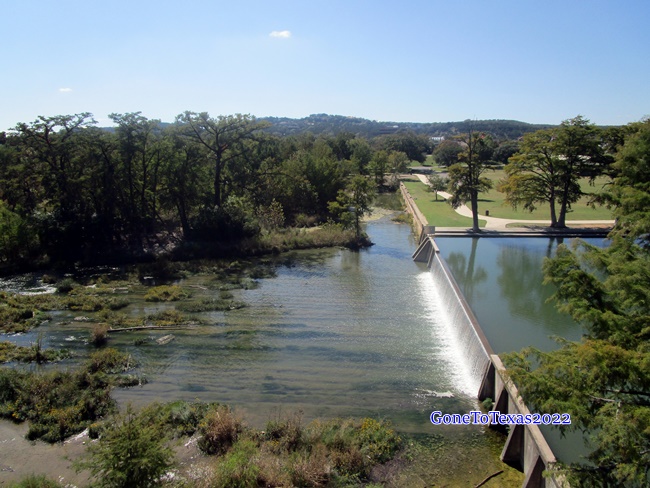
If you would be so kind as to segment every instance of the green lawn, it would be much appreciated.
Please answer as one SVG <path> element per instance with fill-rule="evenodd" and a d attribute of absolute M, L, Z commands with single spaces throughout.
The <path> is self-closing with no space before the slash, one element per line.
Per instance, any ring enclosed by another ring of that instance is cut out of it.
<path fill-rule="evenodd" d="M 485 175 L 494 182 L 494 188 L 488 192 L 480 194 L 479 203 L 479 213 L 484 214 L 485 210 L 489 210 L 490 216 L 502 218 L 529 220 L 539 220 L 550 219 L 550 213 L 549 204 L 540 203 L 536 210 L 531 212 L 521 209 L 515 210 L 504 202 L 506 196 L 495 189 L 499 180 L 505 178 L 505 170 L 487 171 Z M 573 205 L 567 216 L 567 220 L 606 220 L 613 219 L 611 210 L 604 207 L 591 208 L 588 204 L 589 197 L 585 196 Z M 580 183 L 584 193 L 599 193 L 610 178 L 605 177 L 598 177 L 593 186 L 589 184 L 588 179 L 584 178 Z M 559 204 L 556 204 L 556 212 L 559 212 Z"/>
<path fill-rule="evenodd" d="M 402 181 L 413 198 L 418 207 L 428 221 L 429 225 L 433 225 L 439 227 L 472 227 L 472 219 L 461 216 L 441 197 L 440 196 L 436 202 L 434 193 L 427 191 L 426 185 L 414 178 Z M 481 227 L 485 227 L 485 220 L 479 220 Z"/>
<path fill-rule="evenodd" d="M 471 219 L 459 215 L 440 197 L 435 201 L 435 194 L 427 191 L 425 185 L 415 178 L 403 181 L 405 185 L 415 200 L 420 210 L 431 224 L 440 227 L 471 227 L 472 223 Z M 549 204 L 540 204 L 538 208 L 532 212 L 521 209 L 516 210 L 505 203 L 505 195 L 496 190 L 496 186 L 499 180 L 505 177 L 505 171 L 501 170 L 489 171 L 485 174 L 494 182 L 495 188 L 486 193 L 480 194 L 479 205 L 479 213 L 483 214 L 489 209 L 490 216 L 502 218 L 526 220 L 545 220 L 550 219 Z M 567 215 L 567 220 L 613 220 L 612 211 L 604 207 L 591 208 L 588 204 L 589 196 L 584 196 L 574 205 Z M 589 184 L 589 179 L 585 178 L 580 182 L 583 192 L 591 194 L 600 192 L 610 180 L 606 177 L 600 177 L 595 180 L 594 185 Z M 556 205 L 556 211 L 559 212 L 559 205 Z M 483 228 L 485 221 L 480 221 Z"/>

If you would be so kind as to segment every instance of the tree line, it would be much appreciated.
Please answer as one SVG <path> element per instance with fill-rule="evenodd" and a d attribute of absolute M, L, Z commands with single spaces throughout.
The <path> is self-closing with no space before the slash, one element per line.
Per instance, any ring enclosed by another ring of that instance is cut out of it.
<path fill-rule="evenodd" d="M 425 152 L 430 152 L 429 139 L 411 132 L 386 136 L 372 141 L 348 132 L 318 136 L 308 133 L 292 136 L 279 136 L 268 131 L 270 123 L 242 114 L 213 117 L 206 113 L 184 112 L 170 125 L 136 113 L 110 114 L 114 128 L 100 128 L 89 113 L 38 118 L 32 123 L 21 123 L 0 137 L 0 263 L 30 262 L 46 255 L 51 262 L 97 261 L 118 250 L 131 253 L 144 251 L 166 240 L 233 242 L 284 226 L 306 226 L 331 220 L 359 230 L 357 210 L 367 211 L 368 199 L 376 188 L 386 188 L 385 175 L 405 170 L 410 160 L 423 161 Z"/>
<path fill-rule="evenodd" d="M 293 135 L 309 132 L 319 135 L 335 135 L 341 132 L 350 132 L 369 139 L 385 135 L 411 132 L 418 135 L 451 137 L 468 132 L 471 126 L 475 131 L 489 133 L 499 139 L 517 139 L 527 133 L 553 127 L 547 124 L 533 124 L 512 120 L 469 120 L 449 122 L 420 123 L 406 122 L 390 122 L 370 120 L 357 117 L 323 114 L 314 114 L 301 119 L 278 117 L 268 117 L 260 119 L 272 123 L 269 131 L 275 134 L 284 136 Z"/>

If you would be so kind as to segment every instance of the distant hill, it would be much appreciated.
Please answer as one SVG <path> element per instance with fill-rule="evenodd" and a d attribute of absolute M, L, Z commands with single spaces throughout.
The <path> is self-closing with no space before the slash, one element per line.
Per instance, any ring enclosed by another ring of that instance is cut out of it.
<path fill-rule="evenodd" d="M 551 125 L 531 124 L 523 122 L 510 120 L 470 120 L 454 122 L 421 123 L 399 122 L 381 122 L 360 118 L 337 115 L 319 114 L 313 114 L 305 118 L 297 119 L 282 117 L 265 117 L 257 119 L 268 121 L 273 125 L 267 131 L 280 135 L 292 135 L 310 132 L 316 135 L 323 134 L 335 134 L 343 132 L 348 132 L 369 138 L 387 134 L 409 131 L 434 137 L 445 136 L 469 132 L 470 123 L 474 131 L 488 132 L 499 138 L 508 139 L 516 139 L 527 133 L 551 127 Z"/>

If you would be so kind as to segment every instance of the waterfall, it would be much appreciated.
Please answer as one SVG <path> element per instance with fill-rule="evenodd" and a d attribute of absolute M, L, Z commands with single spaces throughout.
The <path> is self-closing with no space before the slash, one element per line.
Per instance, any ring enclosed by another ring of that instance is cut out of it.
<path fill-rule="evenodd" d="M 427 303 L 426 307 L 431 313 L 433 321 L 447 340 L 447 354 L 449 359 L 454 362 L 453 374 L 456 387 L 465 393 L 473 396 L 477 395 L 483 375 L 489 363 L 489 356 L 492 352 L 472 312 L 469 308 L 453 277 L 442 259 L 438 253 L 434 253 L 428 278 L 424 278 Z"/>

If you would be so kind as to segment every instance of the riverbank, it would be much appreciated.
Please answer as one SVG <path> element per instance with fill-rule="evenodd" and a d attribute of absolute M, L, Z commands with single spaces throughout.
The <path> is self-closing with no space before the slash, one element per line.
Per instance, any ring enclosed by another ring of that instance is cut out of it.
<path fill-rule="evenodd" d="M 498 460 L 501 441 L 497 433 L 475 429 L 451 438 L 446 436 L 405 436 L 404 441 L 404 450 L 389 462 L 375 468 L 373 475 L 377 486 L 389 486 L 395 488 L 427 488 L 433 485 L 451 488 L 465 488 L 477 485 L 490 476 L 495 476 L 482 486 L 489 488 L 519 488 L 523 480 L 523 474 Z M 72 464 L 83 457 L 91 440 L 86 433 L 72 437 L 64 443 L 52 444 L 28 441 L 24 437 L 27 430 L 26 425 L 0 420 L 0 487 L 9 486 L 31 475 L 43 475 L 67 488 L 88 486 L 91 480 L 88 470 L 77 472 Z M 177 488 L 183 486 L 196 486 L 214 471 L 215 459 L 205 455 L 198 449 L 195 437 L 177 439 L 173 444 L 175 463 L 170 471 L 172 475 L 164 486 Z"/>
<path fill-rule="evenodd" d="M 447 349 L 446 328 L 434 319 L 438 314 L 420 309 L 427 291 L 421 288 L 421 278 L 428 275 L 410 259 L 414 244 L 409 226 L 396 224 L 387 216 L 368 223 L 368 231 L 377 245 L 357 253 L 338 248 L 301 251 L 263 258 L 273 273 L 262 274 L 243 260 L 230 262 L 225 269 L 206 262 L 186 263 L 184 269 L 197 271 L 185 274 L 171 262 L 168 268 L 151 266 L 140 269 L 141 278 L 168 271 L 179 287 L 193 295 L 183 300 L 152 302 L 143 297 L 155 287 L 138 282 L 128 289 L 122 281 L 103 283 L 94 288 L 80 287 L 84 292 L 101 294 L 105 286 L 132 302 L 118 312 L 120 316 L 132 319 L 178 308 L 181 303 L 198 302 L 221 293 L 221 288 L 234 286 L 232 300 L 245 302 L 249 306 L 232 310 L 191 313 L 198 325 L 174 331 L 175 340 L 163 346 L 154 340 L 170 331 L 137 331 L 110 335 L 109 345 L 130 353 L 141 362 L 140 370 L 150 381 L 144 386 L 114 390 L 113 395 L 122 407 L 130 403 L 140 408 L 156 401 L 179 399 L 227 402 L 240 411 L 250 424 L 260 428 L 278 412 L 304 411 L 305 419 L 368 416 L 390 419 L 403 436 L 414 436 L 414 451 L 388 466 L 400 478 L 391 486 L 430 486 L 430 482 L 447 486 L 475 486 L 488 476 L 507 467 L 500 462 L 489 431 L 433 427 L 428 418 L 431 411 L 464 412 L 477 408 L 475 399 L 464 396 L 460 366 Z M 12 339 L 28 344 L 42 331 L 50 346 L 65 345 L 82 357 L 93 349 L 86 340 L 101 312 L 63 311 L 37 329 Z M 503 473 L 484 486 L 519 486 L 521 481 L 510 484 Z M 87 316 L 91 321 L 74 321 L 75 316 Z M 160 292 L 149 296 L 182 296 Z"/>
<path fill-rule="evenodd" d="M 17 424 L 7 420 L 0 420 L 0 486 L 8 486 L 25 478 L 30 475 L 45 475 L 49 478 L 58 482 L 63 486 L 86 486 L 89 481 L 89 474 L 85 472 L 77 473 L 71 464 L 85 453 L 88 440 L 87 435 L 75 436 L 69 439 L 64 443 L 50 444 L 42 442 L 32 442 L 25 438 L 29 427 L 27 423 Z"/>

